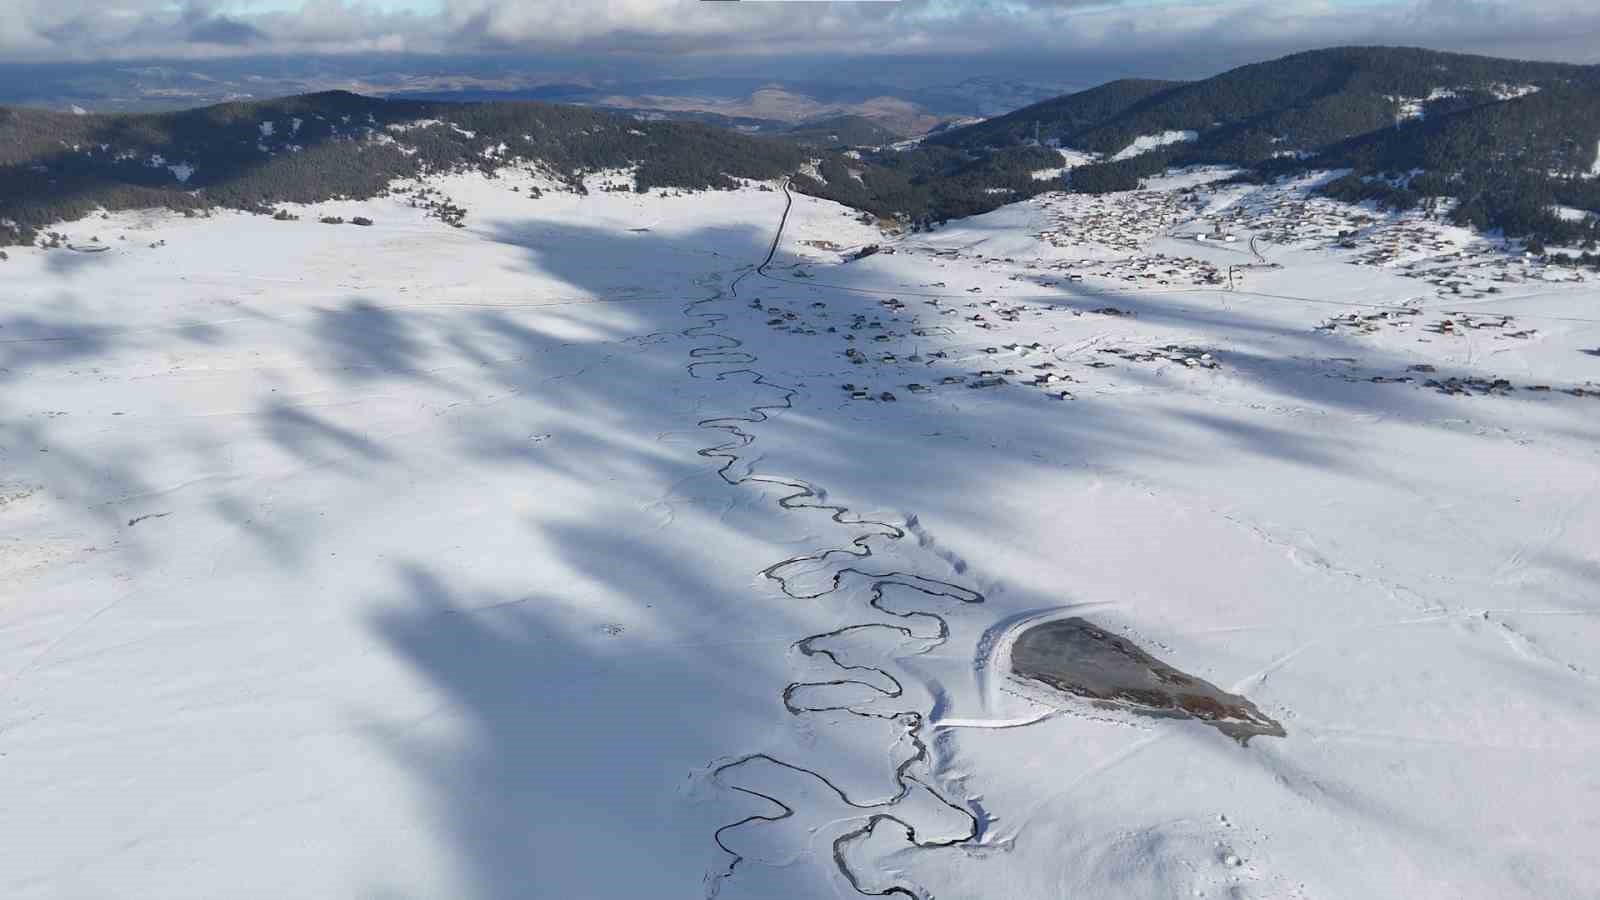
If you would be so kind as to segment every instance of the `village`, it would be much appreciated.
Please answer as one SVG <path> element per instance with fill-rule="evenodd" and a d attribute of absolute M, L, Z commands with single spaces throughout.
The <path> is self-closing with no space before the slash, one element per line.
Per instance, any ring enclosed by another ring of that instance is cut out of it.
<path fill-rule="evenodd" d="M 870 256 L 899 254 L 950 274 L 911 284 L 876 300 L 877 313 L 834 314 L 823 300 L 752 301 L 774 332 L 825 338 L 834 343 L 842 394 L 849 401 L 883 403 L 946 391 L 981 391 L 1014 385 L 1059 401 L 1120 390 L 1119 368 L 1211 378 L 1227 367 L 1227 349 L 1140 333 L 1137 305 L 1065 300 L 1083 294 L 1106 297 L 1211 291 L 1224 302 L 1230 291 L 1255 291 L 1260 276 L 1309 259 L 1367 269 L 1434 285 L 1433 296 L 1348 308 L 1307 324 L 1306 331 L 1347 341 L 1390 335 L 1443 344 L 1428 354 L 1451 354 L 1487 339 L 1508 345 L 1538 340 L 1541 329 L 1513 315 L 1431 307 L 1432 302 L 1505 297 L 1509 285 L 1581 282 L 1582 273 L 1438 221 L 1439 209 L 1407 214 L 1385 213 L 1316 196 L 1303 184 L 1260 186 L 1206 183 L 1101 196 L 1051 193 L 1024 204 L 1046 226 L 1027 233 L 1038 249 L 940 237 L 855 247 L 820 237 L 798 242 L 796 259 L 770 276 L 826 293 L 829 265 L 858 265 Z M 1441 374 L 1438 363 L 1418 363 L 1403 371 L 1354 374 L 1335 366 L 1327 375 L 1344 381 L 1406 386 L 1459 396 L 1506 396 L 1518 390 L 1600 398 L 1594 383 L 1550 384 L 1468 374 Z M 1065 319 L 1104 321 L 1087 343 L 1062 337 L 1076 331 Z"/>
<path fill-rule="evenodd" d="M 1121 363 L 1155 367 L 1178 366 L 1184 369 L 1217 370 L 1223 363 L 1211 348 L 1174 344 L 1096 346 L 1093 353 L 1068 352 L 1038 340 L 992 342 L 988 335 L 1009 330 L 1027 319 L 1098 317 L 1111 320 L 1135 318 L 1132 313 L 1110 306 L 1085 311 L 1038 300 L 1003 301 L 991 298 L 961 302 L 932 298 L 919 301 L 920 312 L 895 296 L 878 300 L 879 314 L 853 313 L 835 318 L 826 302 L 750 300 L 749 307 L 767 316 L 766 323 L 774 332 L 805 336 L 828 336 L 840 341 L 838 374 L 867 375 L 870 381 L 847 381 L 838 385 L 850 401 L 897 402 L 900 391 L 926 395 L 942 389 L 984 390 L 1012 384 L 1035 390 L 1054 400 L 1076 400 L 1074 391 L 1105 380 L 1093 374 Z"/>
<path fill-rule="evenodd" d="M 1048 288 L 1086 279 L 1139 289 L 1239 288 L 1248 283 L 1251 273 L 1281 264 L 1272 256 L 1286 250 L 1327 251 L 1356 266 L 1376 267 L 1429 284 L 1436 297 L 1467 300 L 1491 298 L 1518 284 L 1580 283 L 1595 277 L 1558 254 L 1534 254 L 1515 241 L 1477 234 L 1445 222 L 1448 203 L 1402 213 L 1380 211 L 1316 196 L 1305 182 L 1247 186 L 1221 182 L 1102 195 L 1052 193 L 1027 201 L 1040 209 L 1046 225 L 1030 234 L 1048 249 L 1033 258 L 993 255 L 952 247 L 930 246 L 906 248 L 942 260 L 961 259 L 997 270 L 1010 269 L 1007 279 Z M 818 249 L 844 250 L 822 240 Z"/>
<path fill-rule="evenodd" d="M 1229 184 L 1195 188 L 1196 197 L 1210 197 L 1204 216 L 1216 230 L 1253 235 L 1267 247 L 1342 252 L 1351 264 L 1384 268 L 1402 276 L 1429 282 L 1436 297 L 1478 299 L 1502 293 L 1506 286 L 1528 282 L 1575 283 L 1590 279 L 1581 268 L 1564 264 L 1566 257 L 1532 253 L 1520 242 L 1478 233 L 1447 223 L 1453 202 L 1435 202 L 1407 212 L 1382 211 L 1316 196 L 1305 181 L 1240 189 Z"/>

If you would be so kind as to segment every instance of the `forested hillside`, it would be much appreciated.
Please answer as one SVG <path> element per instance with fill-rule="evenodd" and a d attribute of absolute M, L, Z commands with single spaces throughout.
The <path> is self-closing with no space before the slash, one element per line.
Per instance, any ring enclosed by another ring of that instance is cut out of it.
<path fill-rule="evenodd" d="M 845 115 L 809 121 L 793 127 L 783 134 L 785 138 L 803 146 L 826 149 L 847 147 L 878 146 L 891 144 L 908 136 L 894 132 L 871 119 L 858 115 Z"/>
<path fill-rule="evenodd" d="M 1350 201 L 1372 200 L 1387 208 L 1411 208 L 1441 197 L 1457 202 L 1453 215 L 1458 222 L 1481 228 L 1501 228 L 1510 234 L 1533 236 L 1543 242 L 1570 244 L 1588 243 L 1600 236 L 1596 223 L 1557 214 L 1555 206 L 1600 212 L 1600 91 L 1591 86 L 1558 86 L 1512 101 L 1489 103 L 1450 115 L 1411 122 L 1335 146 L 1314 160 L 1321 167 L 1352 169 L 1352 173 L 1324 187 L 1325 194 Z M 1263 177 L 1276 173 L 1271 166 L 1262 168 Z"/>
<path fill-rule="evenodd" d="M 1433 197 L 1458 201 L 1455 216 L 1463 223 L 1561 241 L 1588 239 L 1595 227 L 1551 212 L 1553 204 L 1600 212 L 1600 163 L 1600 68 L 1556 63 L 1526 62 L 1404 48 L 1322 49 L 1236 69 L 1202 81 L 1164 86 L 1154 82 L 1118 82 L 1035 105 L 997 119 L 953 131 L 929 142 L 970 153 L 1032 143 L 1035 138 L 1103 156 L 1101 161 L 1072 170 L 1070 189 L 1089 192 L 1129 190 L 1173 165 L 1220 164 L 1245 168 L 1244 178 L 1262 178 L 1312 169 L 1352 169 L 1351 175 L 1328 186 L 1330 195 L 1406 207 Z M 1140 140 L 1160 145 L 1138 153 Z"/>
<path fill-rule="evenodd" d="M 1129 190 L 1173 165 L 1222 164 L 1242 169 L 1241 179 L 1261 179 L 1313 169 L 1351 169 L 1326 189 L 1332 196 L 1401 206 L 1448 198 L 1460 222 L 1551 240 L 1580 241 L 1595 237 L 1594 219 L 1552 211 L 1558 205 L 1600 213 L 1600 67 L 1514 61 L 1404 48 L 1334 48 L 1247 66 L 1196 83 L 1122 79 L 972 125 L 929 135 L 920 145 L 893 150 L 894 134 L 856 116 L 813 122 L 766 139 L 686 121 L 651 121 L 589 108 L 528 102 L 453 103 L 376 99 L 336 92 L 162 114 L 85 116 L 0 107 L 0 243 L 32 240 L 39 228 L 101 208 L 161 206 L 184 210 L 216 206 L 263 211 L 278 203 L 379 195 L 395 179 L 448 170 L 529 164 L 578 188 L 583 173 L 631 167 L 636 189 L 729 187 L 733 178 L 792 177 L 796 189 L 916 226 L 979 213 L 1063 185 L 1061 147 L 1092 155 L 1095 161 L 1073 168 L 1064 186 L 1084 193 Z"/>
<path fill-rule="evenodd" d="M 50 224 L 83 216 L 94 210 L 151 207 L 193 210 L 218 207 L 268 212 L 275 204 L 341 197 L 359 199 L 382 194 L 393 180 L 465 168 L 492 171 L 506 165 L 531 165 L 578 188 L 584 173 L 631 167 L 636 191 L 658 188 L 701 189 L 731 187 L 735 178 L 769 179 L 793 174 L 798 189 L 878 214 L 924 221 L 979 213 L 1050 187 L 1029 173 L 1060 164 L 1056 152 L 1034 147 L 1009 147 L 990 152 L 934 148 L 846 155 L 842 147 L 859 142 L 883 143 L 896 137 L 871 123 L 848 118 L 810 123 L 781 138 L 760 138 L 686 121 L 647 121 L 589 108 L 528 102 L 452 103 L 367 98 L 343 91 L 258 102 L 234 103 L 175 113 L 95 116 L 0 108 L 0 243 L 30 243 Z"/>
<path fill-rule="evenodd" d="M 0 243 L 31 242 L 40 228 L 102 208 L 168 207 L 182 211 L 217 206 L 260 211 L 282 202 L 309 202 L 333 197 L 366 198 L 383 192 L 393 179 L 467 167 L 492 169 L 511 163 L 531 163 L 553 176 L 575 182 L 583 172 L 636 166 L 636 189 L 728 187 L 732 177 L 774 178 L 797 169 L 805 160 L 798 146 L 686 122 L 646 122 L 580 107 L 530 103 L 451 104 L 373 99 L 341 91 L 261 102 L 234 103 L 175 113 L 133 115 L 79 116 L 33 110 L 0 109 Z"/>
<path fill-rule="evenodd" d="M 915 226 L 987 212 L 1007 203 L 1060 187 L 1060 181 L 1036 179 L 1034 171 L 1061 167 L 1060 153 L 1047 148 L 1025 145 L 967 152 L 933 145 L 900 150 L 860 151 L 853 157 L 834 152 L 821 158 L 816 175 L 796 174 L 791 181 L 800 192 L 829 199 L 882 216 L 899 216 Z"/>
<path fill-rule="evenodd" d="M 1016 145 L 1034 141 L 1059 143 L 1064 146 L 1077 146 L 1076 140 L 1085 132 L 1140 107 L 1152 104 L 1184 83 L 1180 82 L 1137 79 L 1122 79 L 1093 88 L 1044 101 L 967 127 L 951 130 L 927 139 L 926 144 L 967 149 Z"/>
<path fill-rule="evenodd" d="M 1044 136 L 1080 150 L 1115 154 L 1142 136 L 1174 131 L 1194 131 L 1199 135 L 1193 150 L 1216 160 L 1250 165 L 1286 153 L 1317 151 L 1333 143 L 1389 126 L 1408 115 L 1438 115 L 1553 85 L 1569 84 L 1593 75 L 1586 67 L 1556 63 L 1532 63 L 1406 48 L 1337 48 L 1297 54 L 1235 69 L 1205 80 L 1180 84 L 1120 81 L 1036 105 L 998 119 L 951 132 L 938 140 L 945 145 L 969 148 L 1030 140 L 1035 122 Z"/>

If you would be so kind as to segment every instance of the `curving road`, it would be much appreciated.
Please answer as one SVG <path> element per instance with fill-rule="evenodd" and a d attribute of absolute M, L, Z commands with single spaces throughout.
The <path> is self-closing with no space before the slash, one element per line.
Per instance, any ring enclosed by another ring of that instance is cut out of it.
<path fill-rule="evenodd" d="M 985 599 L 980 593 L 949 582 L 899 571 L 873 572 L 849 564 L 836 570 L 826 588 L 810 594 L 795 586 L 787 572 L 799 567 L 808 571 L 842 557 L 855 563 L 873 557 L 872 540 L 899 541 L 908 533 L 896 524 L 854 516 L 846 506 L 824 502 L 822 490 L 800 479 L 773 475 L 735 474 L 735 466 L 757 439 L 745 426 L 766 421 L 771 411 L 791 408 L 798 390 L 769 381 L 755 366 L 760 360 L 737 339 L 715 330 L 728 316 L 700 308 L 738 295 L 739 284 L 752 275 L 782 282 L 767 273 L 781 240 L 794 199 L 784 183 L 785 208 L 765 258 L 713 296 L 687 304 L 683 314 L 702 321 L 682 331 L 685 336 L 709 341 L 689 351 L 688 372 L 698 379 L 704 367 L 724 367 L 713 380 L 739 375 L 782 392 L 782 400 L 750 407 L 747 415 L 709 418 L 696 423 L 702 428 L 726 433 L 730 439 L 698 450 L 699 456 L 724 460 L 717 473 L 728 485 L 763 484 L 791 490 L 777 501 L 784 510 L 825 510 L 833 522 L 858 530 L 847 543 L 778 561 L 759 573 L 796 601 L 816 599 L 839 591 L 847 581 L 869 584 L 868 606 L 880 613 L 907 621 L 905 626 L 868 621 L 801 638 L 792 646 L 807 658 L 823 660 L 839 672 L 835 679 L 790 683 L 781 694 L 785 709 L 795 717 L 820 712 L 840 712 L 867 720 L 892 721 L 902 729 L 915 751 L 894 770 L 895 795 L 873 802 L 855 800 L 824 773 L 758 751 L 714 766 L 711 777 L 731 790 L 766 801 L 775 812 L 748 816 L 718 828 L 712 839 L 730 858 L 726 868 L 709 882 L 707 896 L 712 896 L 745 859 L 723 840 L 732 830 L 785 820 L 796 813 L 782 798 L 733 782 L 740 769 L 761 762 L 816 779 L 844 804 L 862 813 L 860 825 L 834 839 L 832 853 L 839 872 L 859 894 L 870 896 L 898 895 L 923 900 L 932 895 L 897 886 L 875 891 L 864 886 L 845 858 L 849 846 L 887 821 L 903 830 L 909 843 L 922 847 L 949 847 L 973 841 L 981 835 L 980 816 L 972 807 L 950 800 L 917 774 L 932 760 L 922 733 L 926 714 L 918 709 L 883 711 L 857 709 L 863 701 L 828 701 L 828 695 L 841 689 L 867 689 L 877 701 L 903 698 L 903 686 L 890 672 L 875 666 L 850 664 L 816 644 L 839 635 L 871 629 L 884 629 L 907 638 L 943 643 L 950 634 L 945 618 L 925 610 L 898 612 L 881 605 L 885 589 L 895 585 L 929 597 L 976 605 Z M 893 810 L 918 786 L 969 821 L 965 836 L 942 840 L 920 838 L 912 825 Z M 910 623 L 921 623 L 932 633 L 919 633 Z"/>

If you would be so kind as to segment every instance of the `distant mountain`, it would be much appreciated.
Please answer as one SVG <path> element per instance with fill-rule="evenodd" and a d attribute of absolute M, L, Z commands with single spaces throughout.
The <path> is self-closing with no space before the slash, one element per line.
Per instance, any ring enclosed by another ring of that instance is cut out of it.
<path fill-rule="evenodd" d="M 777 132 L 814 118 L 861 114 L 896 132 L 919 133 L 946 119 L 996 115 L 1063 92 L 1069 82 L 977 75 L 950 82 L 938 60 L 915 61 L 902 58 L 823 67 L 806 65 L 775 73 L 769 66 L 652 65 L 635 61 L 610 67 L 601 78 L 590 58 L 554 56 L 365 54 L 352 56 L 236 57 L 165 62 L 0 63 L 0 105 L 23 105 L 65 111 L 76 105 L 92 112 L 162 112 L 218 103 L 343 90 L 374 96 L 442 102 L 536 101 L 591 106 L 670 118 L 736 123 L 741 129 Z"/>
<path fill-rule="evenodd" d="M 803 146 L 826 149 L 845 147 L 883 146 L 907 138 L 907 134 L 892 130 L 865 116 L 850 115 L 813 120 L 793 127 L 784 133 L 785 137 Z"/>
<path fill-rule="evenodd" d="M 595 94 L 582 101 L 586 105 L 633 113 L 646 113 L 680 117 L 688 115 L 713 116 L 761 123 L 761 131 L 772 133 L 810 122 L 847 117 L 869 120 L 900 136 L 921 134 L 939 123 L 946 112 L 939 112 L 894 94 L 840 96 L 838 91 L 818 91 L 821 96 L 805 93 L 802 88 L 773 84 L 760 87 L 745 95 L 728 97 L 670 94 Z"/>
<path fill-rule="evenodd" d="M 1031 80 L 998 78 L 985 76 L 973 76 L 952 84 L 937 85 L 904 91 L 901 96 L 930 110 L 944 113 L 953 112 L 966 117 L 989 117 L 1001 115 L 1060 94 L 1073 84 L 1061 82 L 1050 85 Z"/>

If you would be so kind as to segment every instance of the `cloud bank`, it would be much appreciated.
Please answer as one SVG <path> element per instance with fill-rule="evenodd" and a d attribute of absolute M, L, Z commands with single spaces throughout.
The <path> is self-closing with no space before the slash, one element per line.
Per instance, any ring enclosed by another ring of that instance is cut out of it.
<path fill-rule="evenodd" d="M 1185 2 L 1050 0 L 903 0 L 897 3 L 727 3 L 690 0 L 447 0 L 434 9 L 373 0 L 279 0 L 269 7 L 237 0 L 60 0 L 6 0 L 0 7 L 0 58 L 15 62 L 151 58 L 198 58 L 255 54 L 345 54 L 369 52 L 618 54 L 636 57 L 679 55 L 761 56 L 846 55 L 1053 57 L 1115 69 L 1149 71 L 1153 62 L 1170 74 L 1196 74 L 1297 49 L 1340 44 L 1401 44 L 1533 58 L 1600 63 L 1600 5 L 1588 0 L 1192 0 Z"/>

